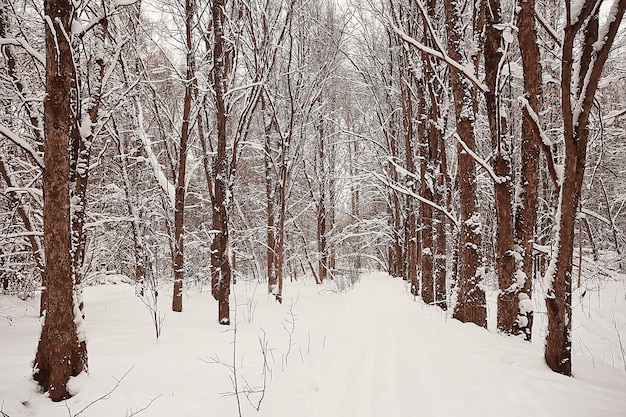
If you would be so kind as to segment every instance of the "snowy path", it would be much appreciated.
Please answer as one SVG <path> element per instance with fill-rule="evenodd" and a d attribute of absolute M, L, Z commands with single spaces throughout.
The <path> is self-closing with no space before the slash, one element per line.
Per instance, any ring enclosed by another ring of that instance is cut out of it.
<path fill-rule="evenodd" d="M 615 379 L 616 387 L 608 391 L 582 381 L 553 374 L 544 365 L 541 347 L 491 333 L 470 324 L 463 324 L 448 318 L 439 309 L 412 301 L 401 280 L 392 280 L 382 275 L 371 275 L 363 278 L 352 291 L 335 299 L 336 307 L 326 313 L 325 328 L 315 330 L 326 334 L 326 346 L 324 350 L 305 358 L 299 369 L 290 369 L 278 377 L 277 384 L 284 383 L 280 399 L 269 395 L 261 411 L 262 416 L 280 415 L 356 417 L 445 416 L 534 416 L 590 416 L 626 416 L 626 379 L 623 374 Z M 302 327 L 308 318 L 301 315 Z"/>
<path fill-rule="evenodd" d="M 307 281 L 287 284 L 282 306 L 268 296 L 264 285 L 243 281 L 234 288 L 232 305 L 237 305 L 237 342 L 233 344 L 234 331 L 211 320 L 217 308 L 209 293 L 188 289 L 183 313 L 169 313 L 168 288 L 164 288 L 160 300 L 166 323 L 161 338 L 156 343 L 148 313 L 129 285 L 112 285 L 88 288 L 85 293 L 90 357 L 90 375 L 75 382 L 79 393 L 65 404 L 53 404 L 36 392 L 29 375 L 38 331 L 36 303 L 0 298 L 0 410 L 11 417 L 66 417 L 88 407 L 81 417 L 124 417 L 153 402 L 139 417 L 238 417 L 231 372 L 234 356 L 237 369 L 242 416 L 279 417 L 626 417 L 626 372 L 622 370 L 617 348 L 613 357 L 597 356 L 591 364 L 581 352 L 575 352 L 574 379 L 554 374 L 544 365 L 541 340 L 531 344 L 450 319 L 448 313 L 415 300 L 407 292 L 406 283 L 377 272 L 363 276 L 351 291 L 341 294 L 332 291 L 332 284 L 317 286 Z M 616 286 L 601 305 L 612 305 L 621 321 L 626 298 L 626 286 Z M 574 338 L 587 346 L 596 339 L 585 339 L 588 328 L 599 328 L 600 322 L 589 319 L 575 329 Z M 259 411 L 253 408 L 261 398 L 263 359 L 260 339 L 267 342 L 267 383 Z M 120 377 L 129 373 L 107 400 L 93 401 L 110 391 Z M 615 336 L 606 328 L 601 344 Z M 246 384 L 256 392 L 245 395 Z"/>

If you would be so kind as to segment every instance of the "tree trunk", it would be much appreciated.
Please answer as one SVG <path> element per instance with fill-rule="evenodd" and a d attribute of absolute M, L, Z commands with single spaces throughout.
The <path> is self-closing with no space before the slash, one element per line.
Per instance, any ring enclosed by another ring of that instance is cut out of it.
<path fill-rule="evenodd" d="M 265 171 L 266 193 L 267 238 L 267 248 L 266 252 L 267 262 L 267 272 L 268 294 L 274 294 L 277 287 L 276 264 L 276 238 L 275 215 L 276 181 L 276 175 L 273 174 L 275 166 L 272 155 L 272 118 L 267 107 L 264 91 L 261 96 L 261 105 L 264 127 L 264 153 Z"/>
<path fill-rule="evenodd" d="M 447 168 L 444 136 L 445 122 L 441 124 L 442 114 L 440 102 L 443 94 L 443 86 L 440 79 L 437 75 L 438 63 L 430 56 L 423 54 L 424 69 L 429 103 L 426 128 L 428 140 L 427 165 L 428 180 L 432 183 L 432 200 L 441 207 L 448 207 L 447 196 L 448 181 L 446 172 Z M 432 243 L 434 298 L 434 302 L 443 309 L 447 308 L 446 264 L 447 256 L 447 247 L 446 228 L 447 218 L 440 210 L 431 210 L 432 216 L 431 224 L 432 238 Z M 426 7 L 428 18 L 432 23 L 437 17 L 437 0 L 427 0 Z M 425 28 L 424 35 L 424 41 L 430 46 L 436 46 L 429 31 Z M 424 26 L 428 25 L 427 17 L 424 15 Z"/>
<path fill-rule="evenodd" d="M 190 131 L 191 104 L 193 96 L 195 83 L 195 63 L 192 38 L 194 7 L 191 0 L 185 0 L 185 34 L 187 55 L 186 56 L 186 68 L 185 93 L 183 105 L 183 115 L 180 144 L 178 151 L 178 168 L 175 192 L 174 213 L 174 251 L 173 255 L 174 285 L 172 303 L 172 310 L 176 312 L 182 312 L 183 306 L 182 296 L 184 277 L 184 217 L 187 150 Z"/>
<path fill-rule="evenodd" d="M 476 202 L 476 174 L 475 161 L 459 143 L 457 147 L 458 161 L 458 179 L 460 191 L 460 220 L 461 226 L 459 234 L 458 253 L 458 275 L 457 282 L 458 292 L 453 317 L 463 322 L 471 322 L 486 328 L 486 302 L 485 293 L 482 285 L 484 270 L 481 251 L 481 221 Z M 457 134 L 469 149 L 474 150 L 475 146 L 474 128 L 476 95 L 472 84 L 456 71 L 450 71 L 450 77 L 455 106 Z M 460 51 L 464 46 L 464 39 L 462 31 L 462 4 L 453 0 L 445 0 L 444 5 L 446 14 L 448 41 L 448 54 L 454 60 L 463 64 Z"/>
<path fill-rule="evenodd" d="M 512 178 L 510 149 L 506 138 L 506 128 L 504 120 L 501 116 L 500 89 L 499 81 L 501 60 L 503 56 L 501 7 L 499 0 L 489 0 L 486 9 L 486 30 L 484 48 L 485 72 L 485 82 L 489 90 L 485 94 L 487 113 L 491 136 L 491 142 L 494 155 L 493 159 L 494 171 L 498 178 L 494 182 L 496 224 L 495 261 L 499 287 L 497 315 L 497 327 L 499 331 L 508 334 L 513 333 L 518 311 L 518 294 L 520 286 L 516 279 L 514 243 L 513 214 L 512 201 L 513 195 L 511 183 Z"/>
<path fill-rule="evenodd" d="M 418 257 L 417 242 L 418 238 L 417 223 L 417 210 L 419 206 L 411 196 L 405 196 L 406 202 L 407 217 L 405 225 L 406 267 L 406 274 L 405 279 L 411 283 L 411 293 L 415 296 L 419 294 L 418 270 Z M 406 186 L 411 192 L 416 193 L 418 185 L 415 178 L 416 170 L 413 143 L 415 139 L 414 134 L 413 121 L 414 115 L 412 94 L 411 89 L 400 79 L 401 87 L 403 124 L 405 136 L 405 145 L 406 169 L 414 176 L 407 176 L 406 181 Z M 423 95 L 420 88 L 418 88 L 418 114 L 423 108 Z M 408 68 L 406 56 L 407 51 L 405 50 L 405 64 Z M 422 127 L 418 126 L 418 137 Z M 406 83 L 411 83 L 407 79 Z"/>
<path fill-rule="evenodd" d="M 213 224 L 213 228 L 216 232 L 211 247 L 211 263 L 213 296 L 218 302 L 218 319 L 221 325 L 230 325 L 229 297 L 230 293 L 231 270 L 228 252 L 228 194 L 230 183 L 230 177 L 229 166 L 226 151 L 226 129 L 227 115 L 224 101 L 225 87 L 225 54 L 224 47 L 225 41 L 223 23 L 224 0 L 214 0 L 212 7 L 213 28 L 214 34 L 213 65 L 213 76 L 216 106 L 217 138 L 217 149 L 215 162 L 214 179 Z"/>
<path fill-rule="evenodd" d="M 71 3 L 66 0 L 47 0 L 45 4 L 45 12 L 53 26 L 45 25 L 46 49 L 46 94 L 44 100 L 45 165 L 44 172 L 44 242 L 46 262 L 45 275 L 47 302 L 43 325 L 34 363 L 34 378 L 53 401 L 59 401 L 72 397 L 66 386 L 70 378 L 86 370 L 87 356 L 81 345 L 85 340 L 77 328 L 82 319 L 79 313 L 74 291 L 74 277 L 72 265 L 72 245 L 70 239 L 71 228 L 70 219 L 70 160 L 68 150 L 72 133 L 77 127 L 73 118 L 72 97 L 76 82 L 72 50 L 67 38 L 53 33 L 71 33 L 70 20 L 73 10 Z"/>
<path fill-rule="evenodd" d="M 530 341 L 532 337 L 533 314 L 531 301 L 534 275 L 533 260 L 533 245 L 535 241 L 535 230 L 537 219 L 537 206 L 538 202 L 540 137 L 537 133 L 538 129 L 533 127 L 534 121 L 525 105 L 522 109 L 521 160 L 520 177 L 518 185 L 519 193 L 519 200 L 514 203 L 517 210 L 515 214 L 515 239 L 518 246 L 522 265 L 521 271 L 525 280 L 519 294 L 518 316 L 516 320 L 517 332 L 524 335 L 525 339 Z M 524 96 L 535 115 L 540 115 L 540 100 L 542 93 L 542 71 L 539 48 L 534 18 L 535 8 L 535 0 L 520 0 L 518 18 L 518 35 L 524 75 Z"/>
<path fill-rule="evenodd" d="M 574 21 L 570 4 L 566 4 L 566 21 L 562 51 L 562 77 L 561 81 L 565 155 L 563 173 L 555 217 L 555 235 L 552 247 L 552 257 L 546 275 L 547 281 L 551 284 L 547 292 L 546 302 L 548 319 L 548 333 L 546 337 L 545 361 L 553 371 L 566 375 L 571 375 L 572 367 L 571 361 L 572 347 L 571 343 L 572 313 L 571 297 L 572 285 L 572 263 L 574 247 L 574 228 L 584 175 L 588 138 L 588 122 L 595 95 L 605 63 L 626 9 L 626 0 L 619 0 L 615 4 L 613 19 L 608 19 L 604 37 L 598 42 L 597 20 L 600 12 L 599 0 L 586 0 L 577 11 L 578 15 Z M 577 41 L 581 32 L 585 35 L 582 47 L 582 55 L 575 61 L 574 57 Z M 586 74 L 577 73 L 578 69 Z"/>
<path fill-rule="evenodd" d="M 320 113 L 317 127 L 318 139 L 318 156 L 319 194 L 317 204 L 317 232 L 318 254 L 318 276 L 321 283 L 327 278 L 328 266 L 327 223 L 326 190 L 327 182 L 327 172 L 326 161 L 325 142 L 326 142 L 323 117 Z M 322 100 L 320 94 L 319 103 L 321 104 Z"/>

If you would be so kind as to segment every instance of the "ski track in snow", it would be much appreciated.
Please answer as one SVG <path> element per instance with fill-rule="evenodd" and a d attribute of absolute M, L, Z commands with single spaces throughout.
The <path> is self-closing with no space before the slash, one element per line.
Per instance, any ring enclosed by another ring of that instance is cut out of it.
<path fill-rule="evenodd" d="M 626 417 L 626 372 L 622 371 L 617 351 L 612 368 L 590 365 L 585 352 L 575 353 L 573 379 L 552 373 L 544 364 L 542 340 L 530 344 L 451 319 L 449 313 L 411 298 L 406 282 L 378 273 L 365 274 L 348 293 L 333 293 L 333 284 L 290 283 L 281 306 L 264 293 L 264 284 L 245 282 L 236 285 L 232 304 L 238 304 L 236 353 L 239 390 L 244 390 L 243 379 L 253 388 L 261 387 L 263 366 L 259 340 L 264 334 L 269 347 L 267 384 L 259 412 L 250 406 L 262 398 L 259 392 L 250 394 L 250 402 L 240 393 L 242 416 L 275 417 L 530 417 Z M 153 404 L 138 415 L 142 417 L 187 417 L 239 416 L 228 364 L 232 364 L 233 331 L 210 320 L 216 306 L 209 294 L 188 292 L 183 314 L 168 312 L 170 299 L 165 288 L 160 299 L 166 318 L 162 339 L 155 343 L 147 312 L 129 285 L 88 288 L 85 292 L 91 374 L 77 383 L 81 392 L 66 403 L 74 414 L 111 389 L 113 379 L 132 369 L 109 399 L 93 403 L 81 417 L 122 417 L 155 399 Z M 0 326 L 0 406 L 9 417 L 39 416 L 58 417 L 69 415 L 65 405 L 53 404 L 36 392 L 29 375 L 38 325 L 34 304 L 25 311 L 9 305 L 13 318 L 9 326 Z M 573 339 L 595 343 L 589 334 L 598 334 L 604 339 L 616 336 L 598 321 L 577 320 Z M 615 315 L 620 324 L 624 316 L 624 294 L 614 295 Z M 209 363 L 218 357 L 220 364 Z"/>

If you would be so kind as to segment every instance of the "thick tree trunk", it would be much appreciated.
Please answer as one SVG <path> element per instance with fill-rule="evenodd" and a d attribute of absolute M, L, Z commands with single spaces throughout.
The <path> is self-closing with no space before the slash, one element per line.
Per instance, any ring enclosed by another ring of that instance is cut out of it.
<path fill-rule="evenodd" d="M 530 341 L 532 337 L 533 311 L 532 306 L 532 288 L 534 276 L 533 259 L 533 245 L 535 241 L 535 230 L 537 219 L 537 206 L 538 202 L 540 138 L 529 111 L 525 105 L 522 109 L 523 118 L 522 122 L 521 155 L 520 179 L 518 184 L 519 194 L 519 200 L 515 202 L 515 238 L 519 249 L 519 253 L 524 282 L 519 294 L 518 315 L 516 322 L 517 332 L 524 335 L 525 339 Z M 518 18 L 518 37 L 524 74 L 524 96 L 535 115 L 540 115 L 540 100 L 542 93 L 542 71 L 539 48 L 534 18 L 535 8 L 535 0 L 520 0 Z"/>
<path fill-rule="evenodd" d="M 457 286 L 458 292 L 453 317 L 464 322 L 471 322 L 486 328 L 486 302 L 485 293 L 482 285 L 484 270 L 481 251 L 481 221 L 476 202 L 476 174 L 475 161 L 459 143 L 457 147 L 458 163 L 458 174 L 460 205 L 460 220 L 461 226 L 459 234 L 458 255 L 458 273 Z M 457 134 L 469 149 L 474 150 L 475 146 L 474 126 L 476 96 L 471 83 L 456 71 L 450 71 L 450 77 L 455 106 Z M 446 16 L 448 40 L 448 54 L 454 60 L 463 64 L 461 51 L 464 46 L 462 19 L 462 4 L 453 0 L 445 0 L 444 5 Z"/>
<path fill-rule="evenodd" d="M 588 122 L 595 95 L 602 73 L 603 68 L 623 17 L 626 10 L 626 0 L 615 1 L 612 18 L 607 21 L 606 31 L 602 39 L 598 40 L 597 20 L 600 12 L 600 0 L 586 0 L 576 9 L 574 17 L 570 4 L 566 4 L 566 22 L 562 47 L 562 77 L 561 82 L 565 156 L 563 174 L 555 216 L 555 233 L 551 261 L 545 276 L 551 285 L 548 289 L 546 300 L 548 320 L 548 333 L 546 337 L 545 361 L 553 371 L 567 375 L 571 375 L 572 344 L 571 340 L 572 318 L 571 294 L 572 288 L 572 263 L 574 247 L 574 229 L 577 209 L 580 199 L 585 167 L 588 138 Z M 585 36 L 580 57 L 575 60 L 576 44 L 582 31 Z M 578 69 L 586 74 L 578 73 Z"/>
<path fill-rule="evenodd" d="M 486 30 L 484 46 L 485 74 L 485 82 L 489 90 L 485 94 L 487 112 L 494 155 L 493 159 L 494 171 L 498 178 L 494 183 L 496 223 L 495 261 L 499 287 L 498 302 L 497 327 L 499 331 L 508 334 L 513 333 L 518 311 L 518 294 L 520 286 L 517 281 L 514 245 L 513 212 L 512 204 L 513 194 L 512 186 L 511 157 L 508 142 L 505 138 L 506 134 L 506 128 L 504 120 L 501 116 L 500 89 L 499 81 L 501 60 L 503 55 L 500 0 L 489 0 L 486 9 Z"/>
<path fill-rule="evenodd" d="M 438 70 L 436 60 L 423 52 L 422 59 L 424 71 L 428 105 L 425 130 L 427 138 L 427 145 L 428 150 L 425 154 L 426 173 L 422 181 L 428 181 L 432 188 L 430 198 L 441 207 L 449 207 L 446 199 L 448 182 L 446 178 L 446 153 L 443 130 L 446 123 L 441 123 L 442 115 L 440 102 L 442 98 L 443 88 L 441 81 L 437 75 Z M 446 226 L 447 218 L 441 211 L 431 209 L 430 227 L 431 231 L 431 254 L 433 290 L 434 303 L 443 309 L 447 308 L 446 268 L 447 252 Z M 423 16 L 424 30 L 424 43 L 432 47 L 436 45 L 428 28 L 429 22 L 434 22 L 437 17 L 437 0 L 427 0 L 426 5 L 427 16 Z"/>
<path fill-rule="evenodd" d="M 67 388 L 70 377 L 79 375 L 86 368 L 87 360 L 86 351 L 81 348 L 85 337 L 78 332 L 77 325 L 81 320 L 75 297 L 72 258 L 70 211 L 70 161 L 68 149 L 72 132 L 76 128 L 71 94 L 75 89 L 76 77 L 71 46 L 65 37 L 55 35 L 61 33 L 70 33 L 70 20 L 73 9 L 70 2 L 63 0 L 47 0 L 45 4 L 45 12 L 53 26 L 45 25 L 46 43 L 46 95 L 44 99 L 45 166 L 44 171 L 44 242 L 46 262 L 45 275 L 47 302 L 43 325 L 34 363 L 34 378 L 53 401 L 59 401 L 72 397 Z"/>
<path fill-rule="evenodd" d="M 212 7 L 213 29 L 214 33 L 213 68 L 213 78 L 216 104 L 217 142 L 217 148 L 214 173 L 214 177 L 213 228 L 216 232 L 211 247 L 211 262 L 213 295 L 218 302 L 218 319 L 221 324 L 226 325 L 230 324 L 229 298 L 230 293 L 231 271 L 230 262 L 228 254 L 229 235 L 228 230 L 228 194 L 230 183 L 230 177 L 229 166 L 226 151 L 226 129 L 227 115 L 224 101 L 225 87 L 225 61 L 223 20 L 224 0 L 214 0 Z"/>

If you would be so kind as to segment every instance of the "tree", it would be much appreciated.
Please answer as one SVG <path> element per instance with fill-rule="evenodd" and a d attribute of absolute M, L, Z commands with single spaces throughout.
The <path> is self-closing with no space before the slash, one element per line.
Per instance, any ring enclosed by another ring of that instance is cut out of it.
<path fill-rule="evenodd" d="M 174 251 L 173 255 L 174 283 L 172 306 L 173 311 L 181 312 L 183 307 L 182 302 L 182 294 L 185 268 L 184 259 L 184 219 L 186 187 L 186 173 L 188 146 L 191 129 L 191 110 L 194 94 L 197 89 L 197 83 L 195 79 L 195 61 L 192 34 L 194 24 L 195 4 L 192 0 L 185 0 L 185 30 L 186 64 L 185 90 L 180 140 L 178 154 L 174 209 Z"/>
<path fill-rule="evenodd" d="M 562 47 L 561 82 L 561 98 L 564 133 L 564 163 L 555 213 L 555 227 L 550 264 L 545 275 L 550 285 L 546 299 L 548 318 L 548 333 L 546 339 L 545 361 L 553 371 L 571 376 L 572 368 L 571 359 L 572 351 L 571 340 L 572 318 L 572 265 L 574 246 L 574 227 L 582 189 L 589 135 L 588 124 L 595 95 L 605 64 L 626 10 L 626 0 L 615 0 L 603 25 L 599 26 L 601 0 L 584 0 L 576 9 L 569 3 L 565 4 L 566 16 Z"/>
<path fill-rule="evenodd" d="M 477 104 L 476 88 L 471 81 L 458 71 L 451 70 L 450 75 L 456 118 L 456 132 L 459 142 L 457 146 L 460 211 L 460 230 L 458 244 L 458 291 L 457 300 L 453 316 L 463 322 L 471 322 L 486 328 L 486 303 L 485 294 L 482 284 L 484 269 L 481 250 L 481 220 L 476 201 L 476 170 L 474 158 L 470 154 L 475 148 L 474 124 Z M 463 20 L 464 7 L 470 5 L 466 2 L 444 0 L 444 6 L 446 15 L 449 57 L 456 62 L 476 66 L 476 57 L 472 51 L 466 52 L 471 56 L 464 57 L 463 41 L 464 37 Z M 477 36 L 482 30 L 484 15 L 484 9 L 472 10 L 476 17 L 469 26 L 472 30 L 470 36 Z"/>
<path fill-rule="evenodd" d="M 534 117 L 540 114 L 540 101 L 542 93 L 542 70 L 534 15 L 535 11 L 535 0 L 524 0 L 519 2 L 519 11 L 517 15 L 518 37 L 524 75 L 524 100 L 529 104 L 522 107 L 521 144 L 521 164 L 518 185 L 518 199 L 515 203 L 515 242 L 519 247 L 519 254 L 524 282 L 518 294 L 518 312 L 515 324 L 517 331 L 524 335 L 525 339 L 531 341 L 532 335 L 533 313 L 529 306 L 532 295 L 532 286 L 534 275 L 534 268 L 532 255 L 535 238 L 535 228 L 537 221 L 538 189 L 539 185 L 539 160 L 542 143 L 539 132 L 540 127 Z"/>
<path fill-rule="evenodd" d="M 213 183 L 214 187 L 213 198 L 213 228 L 215 232 L 211 248 L 212 284 L 213 294 L 218 302 L 218 319 L 220 323 L 226 325 L 230 324 L 229 300 L 231 279 L 232 274 L 229 256 L 229 236 L 228 229 L 229 211 L 229 195 L 231 176 L 230 166 L 228 162 L 226 135 L 227 113 L 224 99 L 226 84 L 226 68 L 228 57 L 225 48 L 226 41 L 223 24 L 224 20 L 224 8 L 225 0 L 214 0 L 212 4 L 212 22 L 214 42 L 213 49 L 213 85 L 215 93 L 217 142 Z"/>
<path fill-rule="evenodd" d="M 73 271 L 70 214 L 70 160 L 68 152 L 71 137 L 76 129 L 73 105 L 75 99 L 72 95 L 76 87 L 76 74 L 73 59 L 73 52 L 69 37 L 73 12 L 73 5 L 68 0 L 47 0 L 44 5 L 46 17 L 50 23 L 45 29 L 46 45 L 46 95 L 44 101 L 44 135 L 45 139 L 44 174 L 44 240 L 46 264 L 44 273 L 48 298 L 43 325 L 34 364 L 34 378 L 53 401 L 61 401 L 71 396 L 67 388 L 68 379 L 87 370 L 87 351 L 80 345 L 85 342 L 84 335 L 77 326 L 81 319 L 75 294 L 75 276 Z"/>
<path fill-rule="evenodd" d="M 485 83 L 489 90 L 485 92 L 486 108 L 490 131 L 493 160 L 496 225 L 495 260 L 499 286 L 498 303 L 497 326 L 499 331 L 509 334 L 513 333 L 518 314 L 518 294 L 520 289 L 524 284 L 517 280 L 522 276 L 516 273 L 516 263 L 517 252 L 514 247 L 513 191 L 512 182 L 513 178 L 511 165 L 512 163 L 511 146 L 507 137 L 507 130 L 506 119 L 503 115 L 502 100 L 501 72 L 504 65 L 503 59 L 508 48 L 503 39 L 502 18 L 501 4 L 499 0 L 489 0 L 485 7 L 486 16 L 484 50 Z"/>

